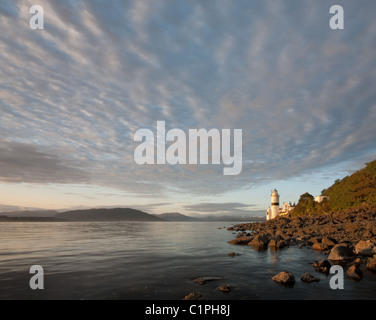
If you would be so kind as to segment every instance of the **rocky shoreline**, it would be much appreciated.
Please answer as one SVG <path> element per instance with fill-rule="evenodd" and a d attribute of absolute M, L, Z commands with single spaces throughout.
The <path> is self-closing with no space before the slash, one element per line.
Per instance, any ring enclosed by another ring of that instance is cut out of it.
<path fill-rule="evenodd" d="M 330 267 L 336 263 L 346 267 L 348 276 L 358 281 L 362 279 L 362 273 L 359 267 L 363 264 L 371 271 L 376 272 L 376 207 L 364 207 L 358 209 L 354 209 L 332 213 L 325 215 L 312 215 L 293 217 L 281 216 L 265 222 L 242 223 L 232 226 L 226 229 L 238 233 L 237 237 L 228 242 L 235 245 L 248 245 L 257 250 L 280 250 L 286 247 L 295 246 L 301 248 L 306 245 L 314 250 L 318 250 L 329 256 L 321 261 L 313 261 L 312 265 L 315 271 L 329 273 Z M 291 286 L 295 283 L 294 276 L 285 271 L 273 277 L 275 281 Z M 301 277 L 302 282 L 309 282 L 318 281 L 315 277 L 303 270 Z"/>
<path fill-rule="evenodd" d="M 293 246 L 310 248 L 312 252 L 317 251 L 322 252 L 325 258 L 320 261 L 312 261 L 310 270 L 329 275 L 332 265 L 341 265 L 349 278 L 358 281 L 362 280 L 364 268 L 376 273 L 376 207 L 364 207 L 358 209 L 354 209 L 332 213 L 325 215 L 312 215 L 293 217 L 283 216 L 264 222 L 241 223 L 228 227 L 227 230 L 237 234 L 236 238 L 230 241 L 229 244 L 247 246 L 258 251 L 267 250 L 285 250 L 284 248 Z M 293 287 L 296 282 L 295 276 L 286 270 L 282 270 L 277 274 L 270 279 L 289 287 Z M 319 282 L 320 278 L 316 277 L 306 269 L 301 271 L 300 280 L 305 283 Z M 217 277 L 203 277 L 192 280 L 202 286 L 209 281 L 224 279 Z M 206 298 L 198 291 L 190 293 L 183 300 L 200 300 Z M 227 293 L 233 288 L 227 284 L 218 287 L 217 290 Z M 234 257 L 239 255 L 235 250 L 227 254 Z"/>

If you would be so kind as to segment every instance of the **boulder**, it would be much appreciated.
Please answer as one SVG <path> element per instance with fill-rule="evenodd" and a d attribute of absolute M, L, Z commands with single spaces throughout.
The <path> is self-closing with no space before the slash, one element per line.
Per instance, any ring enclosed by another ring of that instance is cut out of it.
<path fill-rule="evenodd" d="M 358 281 L 362 279 L 363 275 L 363 274 L 359 266 L 359 264 L 355 264 L 351 266 L 347 271 L 348 276 L 353 279 Z"/>
<path fill-rule="evenodd" d="M 273 277 L 272 280 L 273 280 L 281 284 L 292 287 L 295 283 L 295 279 L 293 275 L 291 273 L 284 271 L 281 272 Z"/>
<path fill-rule="evenodd" d="M 337 243 L 338 242 L 334 239 L 330 237 L 323 237 L 322 239 L 322 243 L 328 246 L 328 247 L 332 247 L 336 245 Z"/>
<path fill-rule="evenodd" d="M 350 260 L 354 258 L 354 253 L 352 249 L 347 244 L 343 243 L 335 245 L 331 250 L 328 259 L 334 261 L 345 261 Z"/>
<path fill-rule="evenodd" d="M 265 249 L 267 248 L 269 241 L 268 237 L 266 235 L 260 234 L 262 235 L 257 235 L 247 244 L 251 246 L 258 250 Z"/>
<path fill-rule="evenodd" d="M 352 232 L 358 231 L 360 230 L 360 226 L 359 223 L 355 222 L 348 222 L 344 224 L 344 228 L 347 233 L 354 233 Z"/>
<path fill-rule="evenodd" d="M 376 272 L 376 256 L 375 254 L 372 258 L 368 258 L 367 260 L 367 264 L 366 265 L 367 269 L 372 270 L 370 271 Z"/>
<path fill-rule="evenodd" d="M 313 244 L 312 248 L 315 250 L 324 251 L 329 249 L 329 246 L 323 243 L 321 243 L 317 242 Z"/>
<path fill-rule="evenodd" d="M 269 242 L 269 247 L 279 249 L 284 248 L 282 247 L 286 246 L 286 242 L 284 240 L 281 236 L 277 235 L 277 236 L 272 238 Z"/>
<path fill-rule="evenodd" d="M 304 282 L 308 283 L 315 282 L 319 282 L 320 280 L 319 278 L 315 277 L 309 273 L 307 272 L 301 275 L 301 280 Z"/>
<path fill-rule="evenodd" d="M 315 270 L 316 271 L 322 273 L 329 274 L 329 273 L 331 266 L 330 262 L 327 260 L 323 260 L 319 262 L 318 261 L 314 261 L 313 264 L 312 264 Z"/>
<path fill-rule="evenodd" d="M 243 237 L 239 237 L 228 242 L 228 243 L 238 245 L 245 245 L 249 243 L 252 239 L 252 237 L 246 236 L 241 236 Z"/>
<path fill-rule="evenodd" d="M 355 247 L 355 253 L 360 255 L 367 256 L 372 256 L 376 253 L 376 249 L 374 244 L 373 242 L 369 240 L 365 241 L 362 240 L 358 242 Z"/>

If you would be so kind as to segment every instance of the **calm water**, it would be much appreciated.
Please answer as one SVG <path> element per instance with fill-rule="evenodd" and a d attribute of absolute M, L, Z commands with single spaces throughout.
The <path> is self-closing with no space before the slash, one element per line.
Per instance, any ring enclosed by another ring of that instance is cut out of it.
<path fill-rule="evenodd" d="M 376 299 L 376 275 L 364 269 L 364 279 L 358 283 L 345 276 L 344 290 L 331 290 L 329 284 L 330 277 L 314 272 L 311 262 L 326 258 L 322 254 L 315 252 L 308 248 L 299 249 L 295 247 L 288 248 L 275 252 L 270 251 L 258 252 L 247 246 L 233 246 L 226 242 L 236 236 L 222 227 L 231 225 L 223 222 L 206 222 L 200 223 L 176 222 L 75 222 L 45 223 L 0 223 L 0 299 L 181 299 L 190 292 L 199 290 L 207 299 Z M 29 269 L 31 265 L 42 265 L 45 273 L 45 289 L 32 291 L 29 287 Z M 281 270 L 291 271 L 297 280 L 294 288 L 285 288 L 270 279 Z M 307 284 L 300 281 L 300 275 L 306 272 L 310 272 L 322 280 L 318 283 Z M 225 279 L 208 283 L 204 286 L 194 283 L 192 279 L 204 276 L 222 277 Z M 229 284 L 235 287 L 228 294 L 215 290 L 221 284 Z M 235 258 L 227 255 L 232 251 L 239 253 Z"/>

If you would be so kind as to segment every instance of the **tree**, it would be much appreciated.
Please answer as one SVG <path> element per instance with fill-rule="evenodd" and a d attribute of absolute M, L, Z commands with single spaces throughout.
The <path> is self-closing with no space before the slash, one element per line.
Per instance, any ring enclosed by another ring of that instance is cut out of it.
<path fill-rule="evenodd" d="M 294 208 L 292 214 L 293 215 L 301 215 L 312 214 L 314 213 L 315 205 L 314 197 L 310 194 L 307 192 L 300 196 L 298 203 Z"/>

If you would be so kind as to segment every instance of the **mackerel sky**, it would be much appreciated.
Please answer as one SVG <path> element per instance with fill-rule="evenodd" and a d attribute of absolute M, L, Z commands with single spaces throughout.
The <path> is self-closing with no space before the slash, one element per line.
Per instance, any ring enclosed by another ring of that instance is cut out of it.
<path fill-rule="evenodd" d="M 36 208 L 59 209 L 118 206 L 138 208 L 153 213 L 178 211 L 187 214 L 254 214 L 268 207 L 271 189 L 278 188 L 282 201 L 297 201 L 300 194 L 307 191 L 315 195 L 341 178 L 376 158 L 376 1 L 278 0 L 132 1 L 72 0 L 58 1 L 0 0 L 0 211 Z M 136 165 L 133 155 L 138 143 L 133 141 L 134 133 L 141 128 L 149 128 L 155 132 L 157 120 L 165 121 L 166 129 L 179 128 L 186 132 L 190 129 L 243 129 L 243 170 L 238 176 L 223 176 L 223 165 Z M 335 4 L 343 5 L 345 30 L 331 30 L 329 8 Z M 44 8 L 44 30 L 31 30 L 29 9 L 36 3 Z"/>

